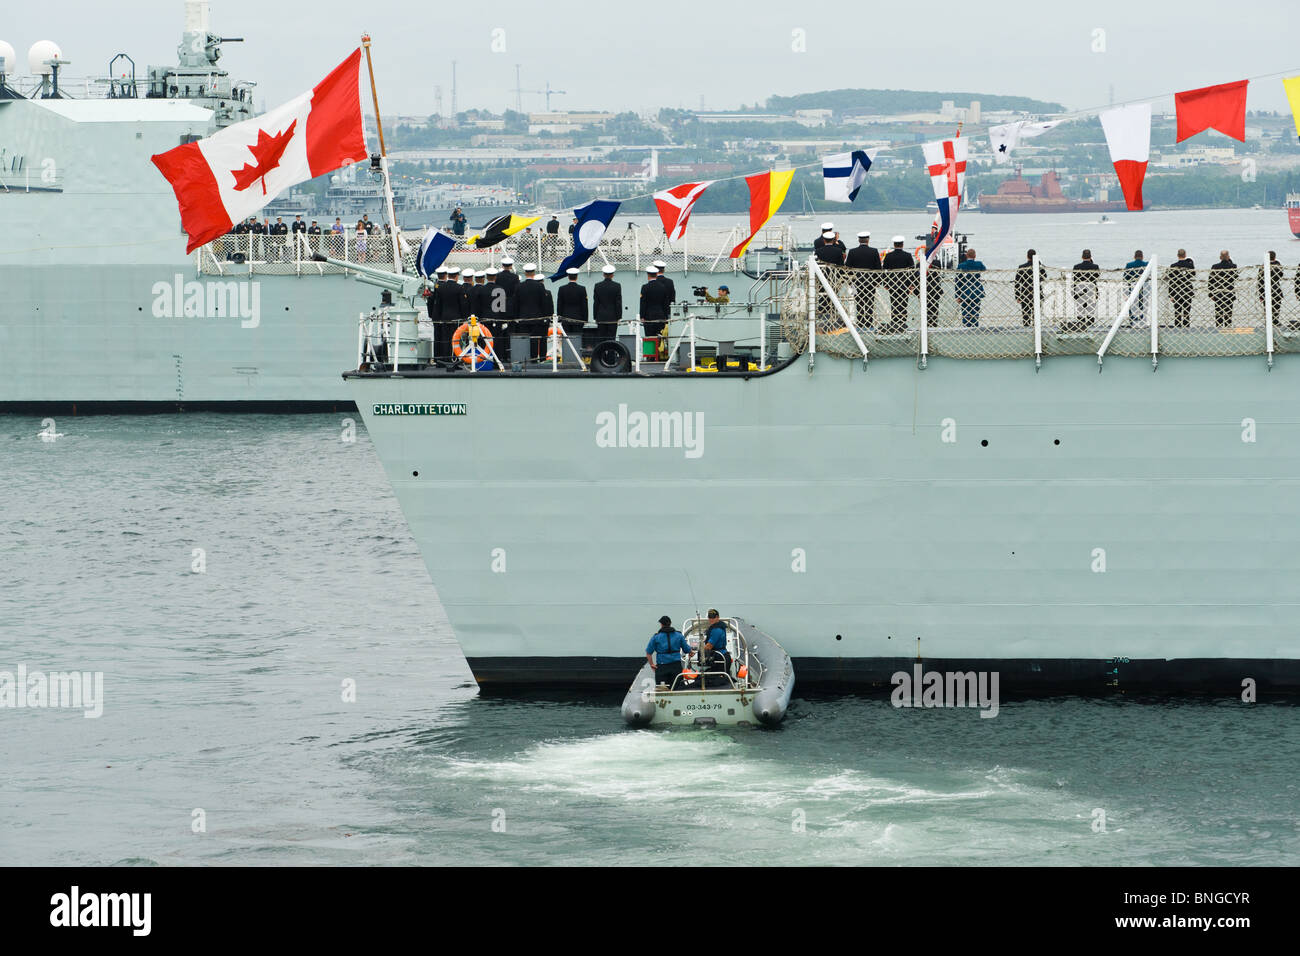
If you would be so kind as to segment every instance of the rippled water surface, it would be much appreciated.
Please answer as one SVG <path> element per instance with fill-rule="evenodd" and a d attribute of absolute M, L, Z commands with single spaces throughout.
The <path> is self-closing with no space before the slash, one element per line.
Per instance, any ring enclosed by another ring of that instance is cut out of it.
<path fill-rule="evenodd" d="M 994 720 L 973 711 L 894 710 L 887 701 L 850 698 L 796 699 L 786 725 L 771 731 L 634 731 L 623 727 L 615 698 L 568 700 L 481 699 L 447 625 L 435 593 L 360 422 L 355 443 L 341 441 L 344 416 L 169 416 L 59 418 L 57 442 L 41 442 L 38 418 L 0 416 L 0 669 L 103 671 L 106 700 L 99 720 L 68 710 L 0 708 L 0 858 L 11 863 L 241 864 L 640 863 L 691 856 L 696 862 L 1182 864 L 1300 864 L 1300 707 L 1275 703 L 1063 699 L 1005 703 Z M 355 682 L 356 702 L 344 701 L 345 680 Z"/>

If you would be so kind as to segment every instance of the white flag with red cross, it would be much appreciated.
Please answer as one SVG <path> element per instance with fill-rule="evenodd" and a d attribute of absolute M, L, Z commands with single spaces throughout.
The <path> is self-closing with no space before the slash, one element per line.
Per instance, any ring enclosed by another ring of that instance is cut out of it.
<path fill-rule="evenodd" d="M 304 181 L 361 160 L 368 156 L 364 140 L 359 90 L 359 69 L 361 53 L 359 48 L 311 90 L 261 116 L 228 127 L 207 138 L 181 145 L 151 159 L 172 186 L 180 208 L 182 225 L 188 236 L 187 253 L 233 229 L 234 224 L 257 212 L 283 191 Z"/>
<path fill-rule="evenodd" d="M 952 140 L 937 141 L 923 144 L 923 152 L 927 170 L 931 178 L 938 209 L 936 220 L 937 228 L 932 230 L 926 249 L 925 260 L 927 266 L 952 231 L 963 191 L 967 162 L 967 140 L 958 137 Z"/>

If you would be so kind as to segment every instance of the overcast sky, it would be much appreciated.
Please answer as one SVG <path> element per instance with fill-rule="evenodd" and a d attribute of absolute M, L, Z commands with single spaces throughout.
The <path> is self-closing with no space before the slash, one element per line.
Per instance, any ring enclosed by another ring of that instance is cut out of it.
<path fill-rule="evenodd" d="M 664 106 L 729 110 L 770 96 L 844 87 L 953 90 L 1026 95 L 1081 109 L 1107 104 L 1112 84 L 1117 102 L 1281 71 L 1300 72 L 1300 2 L 1289 0 L 1058 3 L 993 0 L 983 3 L 797 3 L 756 0 L 717 2 L 543 2 L 400 3 L 395 0 L 257 0 L 210 0 L 212 30 L 247 42 L 227 45 L 222 63 L 237 79 L 257 80 L 257 105 L 273 106 L 309 88 L 356 46 L 363 30 L 372 34 L 381 109 L 386 114 L 431 114 L 435 108 L 434 86 L 443 87 L 444 111 L 450 110 L 451 60 L 457 60 L 457 108 L 483 107 L 495 112 L 515 106 L 515 63 L 521 64 L 524 88 L 567 90 L 551 99 L 552 108 L 647 109 Z M 129 52 L 141 74 L 147 65 L 173 64 L 183 22 L 183 0 L 128 0 L 124 2 L 14 3 L 0 16 L 0 38 L 13 44 L 24 64 L 30 43 L 45 38 L 58 42 L 74 76 L 104 73 L 113 54 Z M 1280 79 L 1252 83 L 1249 109 L 1287 110 Z M 542 110 L 543 96 L 524 93 L 524 110 Z"/>

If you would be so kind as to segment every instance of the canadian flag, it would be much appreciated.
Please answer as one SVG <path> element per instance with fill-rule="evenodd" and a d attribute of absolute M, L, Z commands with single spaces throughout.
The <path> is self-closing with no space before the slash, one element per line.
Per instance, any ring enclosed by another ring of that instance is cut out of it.
<path fill-rule="evenodd" d="M 1129 210 L 1138 211 L 1143 209 L 1142 187 L 1148 163 L 1152 111 L 1149 103 L 1121 107 L 1101 113 L 1100 117 L 1111 158 Z"/>
<path fill-rule="evenodd" d="M 653 194 L 653 198 L 660 215 L 664 230 L 670 242 L 675 242 L 683 237 L 692 207 L 703 191 L 714 182 L 712 180 L 698 183 L 686 183 Z"/>
<path fill-rule="evenodd" d="M 152 161 L 173 187 L 180 209 L 182 225 L 188 236 L 187 253 L 230 231 L 235 223 L 253 214 L 287 188 L 367 157 L 359 95 L 359 69 L 361 53 L 360 47 L 311 90 L 261 116 L 228 127 L 207 138 L 152 156 Z"/>

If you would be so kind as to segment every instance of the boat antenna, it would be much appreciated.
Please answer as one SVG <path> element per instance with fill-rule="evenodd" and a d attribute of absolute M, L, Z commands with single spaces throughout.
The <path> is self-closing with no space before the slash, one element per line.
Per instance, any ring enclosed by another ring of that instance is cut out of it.
<path fill-rule="evenodd" d="M 700 613 L 698 601 L 695 594 L 689 573 L 684 567 L 683 572 L 686 578 L 691 595 L 692 603 L 695 609 L 695 618 L 698 620 Z M 705 642 L 703 637 L 698 639 L 697 648 L 697 655 L 700 667 L 703 668 L 703 646 Z"/>
<path fill-rule="evenodd" d="M 692 603 L 695 609 L 695 614 L 698 619 L 700 611 L 689 573 L 684 569 L 682 569 L 688 583 L 688 587 L 691 593 Z"/>
<path fill-rule="evenodd" d="M 362 34 L 361 42 L 365 51 L 380 149 L 378 157 L 372 156 L 372 168 L 377 158 L 382 178 L 387 216 L 390 224 L 394 271 L 400 274 L 403 270 L 400 248 L 399 226 L 396 218 L 384 138 L 370 51 L 371 41 L 370 34 Z"/>

